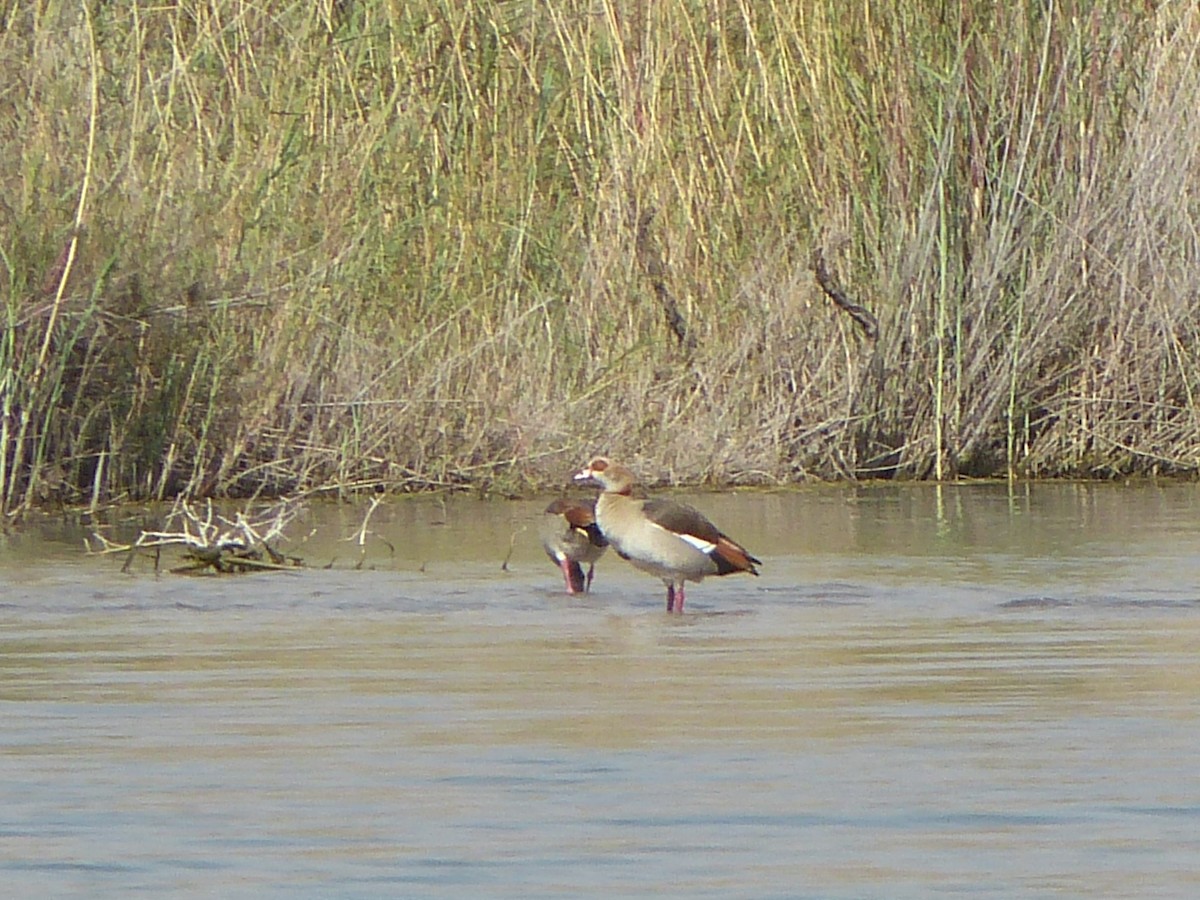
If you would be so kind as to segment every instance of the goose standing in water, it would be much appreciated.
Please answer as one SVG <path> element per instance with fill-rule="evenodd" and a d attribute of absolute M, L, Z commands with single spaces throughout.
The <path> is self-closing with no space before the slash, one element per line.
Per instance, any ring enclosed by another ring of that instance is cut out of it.
<path fill-rule="evenodd" d="M 661 579 L 667 588 L 667 612 L 682 613 L 685 600 L 685 581 L 699 582 L 705 577 L 743 572 L 758 575 L 756 566 L 761 564 L 746 549 L 723 533 L 699 511 L 690 506 L 667 499 L 636 499 L 632 496 L 635 479 L 629 468 L 603 457 L 597 457 L 574 476 L 575 480 L 599 485 L 602 489 L 595 506 L 595 519 L 602 533 L 618 554 L 638 568 Z"/>
<path fill-rule="evenodd" d="M 594 564 L 604 553 L 608 544 L 595 520 L 595 501 L 559 499 L 552 502 L 544 511 L 539 529 L 542 545 L 550 559 L 563 571 L 567 594 L 589 592 L 594 573 Z M 585 575 L 583 568 L 585 564 L 589 567 Z"/>

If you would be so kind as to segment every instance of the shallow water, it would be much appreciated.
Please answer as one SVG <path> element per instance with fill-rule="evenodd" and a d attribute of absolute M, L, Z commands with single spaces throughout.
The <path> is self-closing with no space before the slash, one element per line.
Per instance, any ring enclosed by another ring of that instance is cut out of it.
<path fill-rule="evenodd" d="M 688 496 L 764 561 L 762 577 L 716 578 L 688 588 L 688 614 L 668 618 L 661 585 L 609 554 L 600 562 L 592 595 L 571 599 L 535 541 L 539 503 L 396 498 L 376 511 L 364 556 L 348 541 L 364 510 L 337 506 L 313 510 L 292 532 L 316 534 L 298 550 L 314 568 L 280 575 L 214 579 L 120 572 L 120 559 L 83 556 L 80 528 L 49 521 L 0 538 L 0 882 L 13 897 L 663 897 L 1196 896 L 1200 887 L 1200 492 L 1196 486 L 879 487 Z"/>

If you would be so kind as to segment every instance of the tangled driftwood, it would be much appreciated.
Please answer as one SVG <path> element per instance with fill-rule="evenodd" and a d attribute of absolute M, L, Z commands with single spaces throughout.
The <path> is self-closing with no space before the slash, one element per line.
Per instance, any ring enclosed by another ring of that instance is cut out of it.
<path fill-rule="evenodd" d="M 203 517 L 187 501 L 177 500 L 164 520 L 163 531 L 142 531 L 134 543 L 122 545 L 94 531 L 88 551 L 100 554 L 128 553 L 122 570 L 127 572 L 138 554 L 152 552 L 158 571 L 163 547 L 181 546 L 184 562 L 168 570 L 178 574 L 242 574 L 250 572 L 287 570 L 302 566 L 302 560 L 281 554 L 270 545 L 283 536 L 284 530 L 302 508 L 297 502 L 284 500 L 255 514 L 238 510 L 232 519 L 215 512 L 211 501 L 206 501 Z"/>

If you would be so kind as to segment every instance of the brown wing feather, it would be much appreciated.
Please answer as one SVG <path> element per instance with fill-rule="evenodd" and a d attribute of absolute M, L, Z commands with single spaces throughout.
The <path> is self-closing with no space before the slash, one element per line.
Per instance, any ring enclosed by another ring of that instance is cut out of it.
<path fill-rule="evenodd" d="M 746 572 L 757 575 L 756 565 L 762 564 L 743 547 L 724 534 L 706 517 L 693 507 L 667 499 L 659 498 L 643 501 L 643 512 L 649 520 L 675 533 L 693 536 L 716 546 L 708 555 L 718 566 L 718 575 Z"/>
<path fill-rule="evenodd" d="M 570 525 L 575 528 L 586 529 L 595 523 L 594 502 L 587 504 L 577 503 L 571 506 L 562 513 Z"/>
<path fill-rule="evenodd" d="M 595 521 L 595 500 L 577 500 L 562 498 L 553 501 L 544 511 L 549 515 L 561 515 L 570 527 L 585 533 L 590 543 L 597 547 L 607 547 L 607 542 Z"/>
<path fill-rule="evenodd" d="M 746 549 L 721 533 L 716 543 L 716 548 L 708 555 L 717 563 L 718 569 L 717 575 L 721 575 L 744 571 L 757 576 L 759 574 L 756 567 L 761 561 L 751 556 Z"/>
<path fill-rule="evenodd" d="M 551 515 L 562 515 L 574 527 L 585 527 L 594 521 L 594 514 L 595 500 L 576 500 L 565 498 L 560 498 L 551 502 L 546 508 L 545 513 Z"/>
<path fill-rule="evenodd" d="M 690 535 L 710 543 L 716 544 L 721 534 L 715 525 L 701 513 L 693 507 L 664 498 L 657 498 L 643 501 L 642 509 L 647 519 L 672 532 Z"/>

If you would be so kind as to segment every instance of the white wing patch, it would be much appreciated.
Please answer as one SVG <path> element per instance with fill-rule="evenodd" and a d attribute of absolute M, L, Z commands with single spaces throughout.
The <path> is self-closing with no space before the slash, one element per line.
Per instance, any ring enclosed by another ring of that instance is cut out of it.
<path fill-rule="evenodd" d="M 687 534 L 683 534 L 671 531 L 656 523 L 651 522 L 651 526 L 686 542 L 706 555 L 710 553 L 716 548 L 715 544 L 693 535 Z"/>

